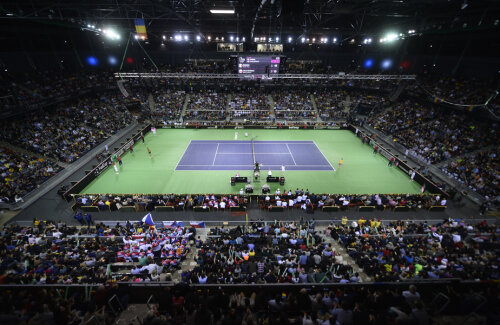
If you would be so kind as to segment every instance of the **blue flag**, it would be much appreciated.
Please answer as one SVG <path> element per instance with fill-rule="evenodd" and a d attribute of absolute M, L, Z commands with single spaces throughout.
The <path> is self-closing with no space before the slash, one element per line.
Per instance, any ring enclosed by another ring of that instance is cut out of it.
<path fill-rule="evenodd" d="M 150 226 L 154 226 L 155 224 L 151 215 L 151 213 L 148 213 L 147 215 L 143 217 L 142 222 Z"/>

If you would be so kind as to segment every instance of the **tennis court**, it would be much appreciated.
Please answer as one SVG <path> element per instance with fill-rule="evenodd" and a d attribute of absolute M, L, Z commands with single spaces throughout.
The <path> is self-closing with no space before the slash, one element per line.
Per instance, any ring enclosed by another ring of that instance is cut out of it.
<path fill-rule="evenodd" d="M 371 147 L 363 144 L 352 132 L 345 130 L 287 130 L 241 129 L 237 131 L 241 134 L 248 131 L 249 137 L 234 141 L 235 129 L 158 129 L 156 135 L 148 133 L 145 138 L 145 143 L 139 142 L 134 145 L 134 152 L 127 152 L 122 157 L 123 165 L 119 167 L 119 175 L 110 167 L 85 188 L 81 193 L 238 193 L 242 186 L 231 186 L 229 179 L 237 173 L 253 180 L 253 165 L 254 157 L 262 166 L 263 171 L 271 169 L 275 172 L 285 165 L 285 189 L 305 188 L 315 193 L 420 193 L 421 186 L 415 182 L 410 182 L 409 176 L 397 168 L 390 168 L 386 159 L 380 155 L 374 155 Z M 272 192 L 280 187 L 279 183 L 269 183 Z M 345 163 L 339 167 L 338 162 L 342 157 Z M 147 152 L 147 146 L 152 152 L 152 159 Z M 253 153 L 251 139 L 254 139 Z"/>
<path fill-rule="evenodd" d="M 335 170 L 313 141 L 226 141 L 194 140 L 190 142 L 176 168 L 178 170 L 253 170 L 255 161 L 259 162 L 262 169 L 281 170 L 281 166 L 285 166 L 286 170 L 303 171 Z"/>

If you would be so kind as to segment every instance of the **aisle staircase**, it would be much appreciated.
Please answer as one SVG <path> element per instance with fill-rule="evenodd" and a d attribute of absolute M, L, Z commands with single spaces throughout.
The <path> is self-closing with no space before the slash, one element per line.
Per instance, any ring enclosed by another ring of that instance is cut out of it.
<path fill-rule="evenodd" d="M 330 236 L 325 235 L 324 237 L 326 244 L 331 244 L 335 252 L 336 258 L 338 262 L 343 264 L 352 266 L 354 272 L 358 273 L 360 278 L 360 282 L 368 282 L 372 280 L 357 264 L 349 255 L 346 249 L 336 241 Z M 322 227 L 317 227 L 319 231 Z M 323 227 L 323 230 L 327 228 L 328 227 Z"/>
<path fill-rule="evenodd" d="M 227 95 L 226 110 L 226 121 L 229 122 L 231 118 L 231 111 L 230 102 L 232 99 L 232 95 L 231 93 Z"/>
<path fill-rule="evenodd" d="M 314 108 L 316 118 L 316 122 L 320 122 L 322 121 L 319 115 L 319 111 L 318 111 L 314 95 L 311 92 L 310 97 L 310 99 L 312 104 L 313 110 Z"/>
<path fill-rule="evenodd" d="M 155 104 L 154 97 L 151 92 L 150 94 L 149 92 L 148 97 L 148 99 L 149 107 L 151 111 L 155 111 L 156 110 L 155 108 Z"/>
<path fill-rule="evenodd" d="M 270 115 L 271 119 L 275 119 L 276 117 L 274 107 L 275 109 L 275 103 L 273 98 L 271 94 L 269 94 L 268 97 L 269 105 Z"/>
<path fill-rule="evenodd" d="M 186 95 L 182 108 L 180 122 L 183 122 L 183 119 L 189 103 L 190 97 L 189 93 L 186 93 Z"/>

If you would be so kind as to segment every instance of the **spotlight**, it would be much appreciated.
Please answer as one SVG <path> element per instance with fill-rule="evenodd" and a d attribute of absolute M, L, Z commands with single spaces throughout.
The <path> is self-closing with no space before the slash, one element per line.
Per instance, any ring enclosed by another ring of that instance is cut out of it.
<path fill-rule="evenodd" d="M 162 37 L 164 41 L 166 38 L 166 36 L 164 35 Z"/>
<path fill-rule="evenodd" d="M 134 37 L 136 40 L 140 38 L 139 37 L 136 33 L 136 35 L 134 35 Z"/>
<path fill-rule="evenodd" d="M 337 37 L 333 38 L 333 43 L 336 43 L 337 42 L 337 38 L 335 38 Z"/>
<path fill-rule="evenodd" d="M 365 69 L 366 67 L 367 69 L 372 67 L 373 65 L 373 60 L 371 59 L 366 59 L 368 60 L 365 60 L 364 65 Z"/>
<path fill-rule="evenodd" d="M 118 63 L 117 58 L 113 56 L 109 56 L 108 59 L 109 64 L 114 65 L 116 65 Z"/>
<path fill-rule="evenodd" d="M 200 41 L 201 40 L 201 36 L 199 35 L 197 35 L 196 38 L 197 41 Z"/>
<path fill-rule="evenodd" d="M 174 35 L 175 42 L 176 41 L 181 41 L 182 40 L 182 36 L 178 34 Z"/>
<path fill-rule="evenodd" d="M 184 40 L 187 41 L 189 39 L 188 35 L 184 35 Z"/>
<path fill-rule="evenodd" d="M 236 42 L 239 42 L 239 37 L 236 37 Z"/>
<path fill-rule="evenodd" d="M 96 66 L 98 63 L 98 59 L 93 56 L 89 56 L 87 59 L 87 63 L 92 66 Z"/>
<path fill-rule="evenodd" d="M 242 41 L 245 42 L 246 40 L 245 36 L 244 38 L 243 36 Z"/>
<path fill-rule="evenodd" d="M 280 38 L 278 37 L 276 37 L 275 40 L 277 42 L 279 42 Z"/>
<path fill-rule="evenodd" d="M 272 38 L 270 36 L 268 40 L 270 42 L 272 42 Z"/>
<path fill-rule="evenodd" d="M 258 36 L 257 38 L 256 36 L 254 39 L 254 42 L 258 42 L 259 40 Z"/>
<path fill-rule="evenodd" d="M 290 35 L 288 38 L 288 42 L 291 43 L 292 42 L 292 38 Z"/>
<path fill-rule="evenodd" d="M 388 59 L 387 59 L 383 61 L 381 65 L 382 68 L 385 69 L 389 69 L 392 65 L 392 60 Z"/>
<path fill-rule="evenodd" d="M 211 41 L 211 36 L 209 36 L 207 37 L 208 41 Z"/>
<path fill-rule="evenodd" d="M 303 36 L 301 39 L 302 44 L 303 43 L 305 43 L 305 39 Z"/>

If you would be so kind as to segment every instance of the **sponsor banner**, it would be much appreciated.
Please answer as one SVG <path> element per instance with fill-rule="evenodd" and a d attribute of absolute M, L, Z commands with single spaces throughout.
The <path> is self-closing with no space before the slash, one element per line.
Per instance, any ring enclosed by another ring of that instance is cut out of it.
<path fill-rule="evenodd" d="M 172 127 L 169 125 L 164 125 L 159 128 L 167 129 L 171 129 Z"/>
<path fill-rule="evenodd" d="M 235 129 L 244 129 L 244 127 L 242 126 L 235 126 Z"/>
<path fill-rule="evenodd" d="M 294 126 L 290 126 L 287 128 L 292 129 L 299 129 L 299 127 Z"/>
<path fill-rule="evenodd" d="M 93 174 L 96 177 L 100 175 L 105 169 L 111 165 L 112 165 L 112 161 L 110 157 L 109 157 L 105 160 L 94 169 Z"/>
<path fill-rule="evenodd" d="M 277 129 L 277 126 L 264 126 L 264 129 Z"/>
<path fill-rule="evenodd" d="M 332 130 L 338 130 L 341 128 L 336 126 L 334 126 L 336 127 L 332 126 L 328 126 L 327 129 Z"/>
<path fill-rule="evenodd" d="M 187 126 L 179 125 L 175 125 L 175 128 L 180 129 L 185 129 L 186 127 Z"/>
<path fill-rule="evenodd" d="M 219 127 L 215 126 L 210 126 L 206 128 L 210 129 L 216 129 Z"/>

